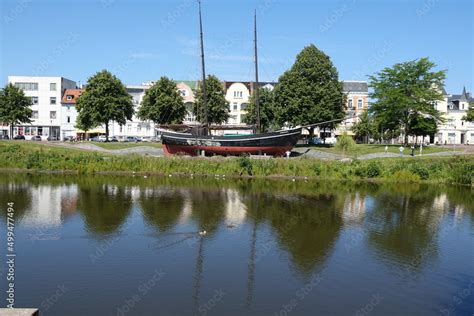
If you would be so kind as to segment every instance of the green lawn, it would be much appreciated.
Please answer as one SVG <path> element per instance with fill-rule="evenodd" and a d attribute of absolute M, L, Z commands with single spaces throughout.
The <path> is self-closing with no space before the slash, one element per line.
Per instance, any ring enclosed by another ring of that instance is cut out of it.
<path fill-rule="evenodd" d="M 381 153 L 385 152 L 385 145 L 358 144 L 355 147 L 355 148 L 345 153 L 348 156 L 359 156 L 374 153 Z M 317 145 L 315 146 L 311 146 L 312 149 L 331 153 L 336 154 L 344 154 L 341 150 L 337 148 L 332 146 Z M 440 152 L 453 150 L 449 148 L 445 148 L 438 146 L 432 145 L 430 146 L 424 146 L 422 153 L 424 154 Z M 388 145 L 388 152 L 393 153 L 399 154 L 399 149 L 400 145 Z M 410 155 L 410 147 L 405 147 L 404 151 L 404 155 Z M 415 150 L 415 154 L 418 155 L 419 154 L 419 150 L 418 146 Z M 457 150 L 461 150 L 460 146 Z"/>
<path fill-rule="evenodd" d="M 150 147 L 161 148 L 161 143 L 153 142 L 140 142 L 136 143 L 128 142 L 111 142 L 107 143 L 103 142 L 86 142 L 88 143 L 96 145 L 105 149 L 113 150 L 117 149 L 121 149 L 135 147 L 146 146 Z"/>

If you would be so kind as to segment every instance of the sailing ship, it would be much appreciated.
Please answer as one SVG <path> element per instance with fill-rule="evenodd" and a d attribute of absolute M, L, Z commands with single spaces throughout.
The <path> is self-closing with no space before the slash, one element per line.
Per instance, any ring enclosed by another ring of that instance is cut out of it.
<path fill-rule="evenodd" d="M 247 135 L 225 136 L 221 136 L 211 135 L 207 118 L 207 101 L 205 81 L 206 77 L 205 68 L 202 18 L 201 11 L 201 4 L 199 0 L 200 47 L 201 51 L 202 81 L 202 86 L 204 114 L 204 128 L 195 128 L 188 132 L 178 132 L 161 130 L 161 136 L 164 152 L 168 154 L 209 155 L 240 155 L 244 154 L 282 156 L 293 148 L 301 136 L 302 127 L 265 133 L 260 133 L 260 115 L 257 43 L 257 23 L 256 12 L 254 18 L 254 40 L 255 82 L 254 89 L 255 93 L 256 117 L 256 134 Z"/>

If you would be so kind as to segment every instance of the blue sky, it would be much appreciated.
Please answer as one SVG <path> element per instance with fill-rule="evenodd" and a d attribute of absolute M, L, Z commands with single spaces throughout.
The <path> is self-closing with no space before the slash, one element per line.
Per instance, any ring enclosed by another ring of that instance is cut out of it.
<path fill-rule="evenodd" d="M 363 80 L 376 71 L 395 63 L 428 56 L 441 69 L 448 69 L 446 87 L 448 92 L 460 93 L 464 84 L 470 92 L 474 90 L 473 48 L 474 34 L 474 1 L 414 0 L 373 1 L 363 0 L 325 1 L 279 0 L 203 0 L 203 10 L 207 72 L 216 75 L 223 80 L 253 80 L 252 54 L 253 10 L 257 10 L 259 22 L 260 75 L 262 80 L 276 80 L 294 61 L 296 54 L 305 46 L 312 43 L 329 55 L 339 71 L 340 78 L 346 80 Z M 2 0 L 0 8 L 0 35 L 1 39 L 0 58 L 0 84 L 5 85 L 8 75 L 32 75 L 61 76 L 85 83 L 90 76 L 101 69 L 112 70 L 125 84 L 138 84 L 165 75 L 177 80 L 192 80 L 200 77 L 197 8 L 196 0 L 157 1 L 152 0 Z"/>

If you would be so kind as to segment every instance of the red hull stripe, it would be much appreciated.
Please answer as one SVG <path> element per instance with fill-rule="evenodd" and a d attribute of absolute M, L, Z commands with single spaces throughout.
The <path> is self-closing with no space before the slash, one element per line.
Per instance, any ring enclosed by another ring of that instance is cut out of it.
<path fill-rule="evenodd" d="M 285 151 L 290 151 L 294 146 L 280 146 L 258 147 L 244 147 L 222 146 L 194 146 L 176 145 L 164 144 L 163 147 L 165 154 L 186 154 L 196 156 L 198 152 L 204 150 L 206 154 L 229 155 L 238 155 L 246 153 L 253 154 L 260 154 L 277 155 L 281 156 L 285 155 Z"/>

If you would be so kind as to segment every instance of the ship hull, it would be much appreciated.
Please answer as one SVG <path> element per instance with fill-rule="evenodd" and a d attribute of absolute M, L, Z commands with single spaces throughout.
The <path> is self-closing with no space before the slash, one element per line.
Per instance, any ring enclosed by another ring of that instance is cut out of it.
<path fill-rule="evenodd" d="M 187 133 L 163 132 L 162 137 L 164 152 L 169 155 L 183 154 L 195 156 L 199 155 L 203 152 L 207 155 L 240 155 L 244 154 L 282 156 L 294 147 L 301 135 L 301 128 L 289 130 L 284 130 L 276 132 L 253 135 L 231 136 L 197 136 Z"/>

